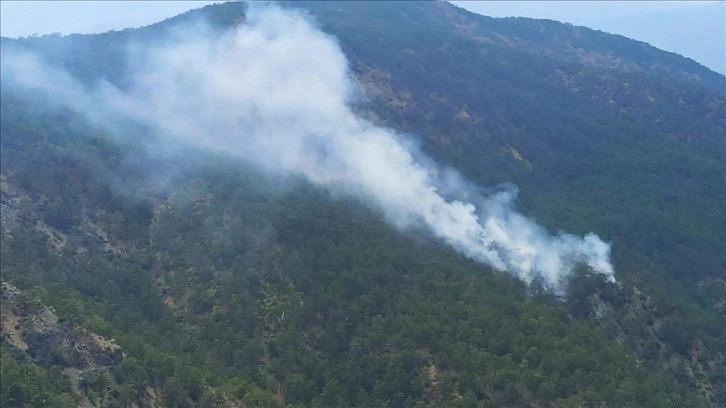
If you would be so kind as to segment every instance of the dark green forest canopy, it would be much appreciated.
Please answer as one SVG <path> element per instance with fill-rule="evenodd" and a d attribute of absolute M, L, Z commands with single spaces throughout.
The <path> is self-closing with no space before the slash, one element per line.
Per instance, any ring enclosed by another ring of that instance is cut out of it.
<path fill-rule="evenodd" d="M 323 30 L 337 37 L 364 96 L 355 109 L 378 123 L 419 137 L 424 152 L 485 187 L 512 181 L 520 187 L 519 208 L 553 231 L 596 232 L 612 244 L 619 285 L 610 284 L 581 270 L 562 300 L 469 260 L 427 238 L 398 233 L 384 222 L 378 212 L 292 177 L 266 174 L 230 158 L 195 152 L 182 161 L 148 156 L 141 141 L 154 136 L 139 128 L 123 140 L 112 139 L 70 111 L 46 109 L 3 86 L 0 117 L 3 198 L 2 281 L 11 281 L 31 298 L 53 307 L 61 317 L 120 343 L 126 360 L 85 391 L 70 388 L 63 361 L 39 368 L 30 357 L 2 343 L 2 406 L 33 406 L 44 397 L 48 406 L 76 406 L 79 399 L 100 400 L 107 380 L 118 403 L 151 403 L 146 391 L 151 388 L 165 406 L 216 406 L 238 400 L 250 406 L 601 406 L 720 406 L 726 404 L 726 322 L 724 315 L 726 248 L 726 79 L 689 60 L 622 37 L 550 21 L 480 17 L 442 2 L 289 2 L 283 6 L 306 9 Z M 2 40 L 2 46 L 34 49 L 91 86 L 102 77 L 124 87 L 127 41 L 153 42 L 177 24 L 201 15 L 222 31 L 244 20 L 245 4 L 227 3 L 203 8 L 145 28 L 93 35 Z M 60 250 L 47 230 L 67 240 Z"/>

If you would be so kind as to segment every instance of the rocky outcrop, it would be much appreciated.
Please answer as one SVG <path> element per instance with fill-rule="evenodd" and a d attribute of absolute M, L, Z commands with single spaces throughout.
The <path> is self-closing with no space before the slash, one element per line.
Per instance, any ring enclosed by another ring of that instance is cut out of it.
<path fill-rule="evenodd" d="M 122 349 L 112 340 L 107 340 L 87 330 L 59 319 L 52 309 L 28 298 L 11 284 L 3 282 L 0 289 L 0 323 L 0 336 L 11 345 L 28 353 L 35 363 L 43 367 L 58 365 L 65 368 L 88 369 L 113 366 L 120 363 L 123 358 Z"/>
<path fill-rule="evenodd" d="M 5 174 L 0 174 L 0 236 L 9 235 L 14 229 L 18 227 L 20 208 L 22 198 L 22 194 L 8 182 Z"/>

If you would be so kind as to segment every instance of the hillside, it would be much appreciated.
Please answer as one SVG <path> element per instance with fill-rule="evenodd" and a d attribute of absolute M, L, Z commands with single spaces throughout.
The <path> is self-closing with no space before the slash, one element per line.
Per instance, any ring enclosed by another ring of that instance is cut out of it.
<path fill-rule="evenodd" d="M 114 340 L 124 352 L 121 362 L 75 366 L 63 348 L 22 349 L 31 330 L 15 328 L 3 339 L 1 400 L 3 405 L 98 406 L 295 406 L 329 407 L 720 406 L 726 404 L 726 250 L 726 78 L 689 60 L 625 38 L 550 21 L 484 18 L 442 2 L 283 2 L 283 9 L 305 9 L 314 25 L 278 10 L 271 14 L 287 24 L 270 24 L 261 13 L 249 19 L 244 2 L 207 6 L 145 28 L 93 35 L 2 40 L 1 138 L 2 281 L 34 311 L 56 314 L 65 326 L 57 332 Z M 529 286 L 484 257 L 482 262 L 436 223 L 400 216 L 393 200 L 367 184 L 367 172 L 383 169 L 378 182 L 398 180 L 374 155 L 353 162 L 345 144 L 385 137 L 373 124 L 401 132 L 387 151 L 404 145 L 419 167 L 443 174 L 435 186 L 450 203 L 455 196 L 483 206 L 518 189 L 516 205 L 506 202 L 504 226 L 520 225 L 517 210 L 544 227 L 545 240 L 560 239 L 559 230 L 581 237 L 592 232 L 610 245 L 615 283 L 578 255 L 574 269 L 563 271 L 564 283 L 542 276 L 514 273 L 531 282 Z M 228 71 L 223 46 L 228 31 L 248 25 L 267 35 L 269 48 L 241 48 Z M 338 85 L 350 94 L 351 124 L 333 123 L 350 113 L 335 108 L 326 92 Z M 37 53 L 45 65 L 10 65 L 18 49 Z M 300 42 L 283 53 L 270 52 L 287 33 L 293 26 Z M 239 68 L 258 61 L 279 61 L 265 75 Z M 307 129 L 301 162 L 291 149 L 297 129 Z M 358 131 L 360 138 L 321 137 L 329 128 Z M 240 79 L 223 84 L 220 100 L 208 97 L 225 75 Z M 235 126 L 262 139 L 229 139 Z M 195 53 L 164 54 L 170 50 L 184 50 L 189 41 Z M 3 322 L 15 319 L 3 306 Z M 70 334 L 57 344 L 76 344 Z M 210 81 L 198 88 L 191 79 Z"/>

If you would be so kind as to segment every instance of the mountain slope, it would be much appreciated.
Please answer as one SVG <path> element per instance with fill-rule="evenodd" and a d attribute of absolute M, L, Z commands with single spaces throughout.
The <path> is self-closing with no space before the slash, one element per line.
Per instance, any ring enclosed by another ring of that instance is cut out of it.
<path fill-rule="evenodd" d="M 47 286 L 46 300 L 62 315 L 118 342 L 144 373 L 133 377 L 117 374 L 118 398 L 150 404 L 219 405 L 238 400 L 245 404 L 321 406 L 527 406 L 602 404 L 609 406 L 717 406 L 724 401 L 724 270 L 726 114 L 723 102 L 726 79 L 687 60 L 626 39 L 551 22 L 522 19 L 487 19 L 442 3 L 293 2 L 284 7 L 305 7 L 324 30 L 337 37 L 363 92 L 355 109 L 376 122 L 419 136 L 423 151 L 486 187 L 509 180 L 520 186 L 522 208 L 549 228 L 584 233 L 593 230 L 612 242 L 619 287 L 584 273 L 572 282 L 564 303 L 467 260 L 424 237 L 414 239 L 394 231 L 380 220 L 381 214 L 307 184 L 263 174 L 222 157 L 193 152 L 185 165 L 169 158 L 149 157 L 139 141 L 152 136 L 141 130 L 119 143 L 68 110 L 49 114 L 6 87 L 2 88 L 3 277 L 21 287 Z M 154 42 L 177 24 L 203 15 L 223 29 L 244 20 L 245 5 L 230 3 L 207 7 L 143 29 L 97 35 L 3 41 L 3 46 L 36 49 L 89 84 L 102 77 L 125 87 L 126 41 Z M 6 200 L 10 191 L 19 191 L 23 201 Z"/>

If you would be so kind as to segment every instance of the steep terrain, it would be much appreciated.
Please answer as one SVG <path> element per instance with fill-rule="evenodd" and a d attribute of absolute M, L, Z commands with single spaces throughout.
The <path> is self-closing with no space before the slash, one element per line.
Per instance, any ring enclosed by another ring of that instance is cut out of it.
<path fill-rule="evenodd" d="M 118 345 L 84 329 L 60 320 L 52 309 L 41 304 L 37 299 L 33 300 L 12 285 L 4 282 L 0 288 L 0 304 L 2 311 L 0 318 L 0 335 L 3 339 L 3 369 L 5 384 L 3 388 L 3 402 L 13 406 L 22 406 L 43 401 L 50 404 L 84 406 L 105 405 L 103 401 L 109 399 L 111 389 L 98 378 L 109 378 L 110 372 L 121 363 L 123 356 L 122 350 Z M 26 386 L 35 392 L 32 397 L 18 384 L 12 384 L 18 374 L 25 375 Z M 12 359 L 18 358 L 22 361 L 24 352 L 31 359 L 20 369 Z M 33 374 L 32 388 L 30 382 L 31 370 Z M 45 374 L 39 368 L 45 368 Z"/>
<path fill-rule="evenodd" d="M 67 352 L 30 357 L 21 333 L 4 329 L 2 403 L 39 403 L 26 374 L 33 370 L 33 383 L 58 382 L 64 369 L 113 365 L 85 391 L 79 380 L 42 388 L 52 394 L 75 393 L 95 404 L 154 406 L 451 406 L 720 406 L 726 404 L 726 280 L 726 185 L 726 78 L 686 59 L 625 38 L 549 21 L 486 18 L 440 2 L 289 2 L 284 7 L 306 9 L 322 30 L 335 36 L 350 63 L 351 73 L 361 92 L 354 108 L 361 116 L 416 137 L 425 153 L 484 187 L 512 181 L 520 188 L 520 208 L 550 229 L 582 234 L 593 231 L 612 243 L 617 285 L 583 269 L 576 272 L 563 299 L 465 258 L 426 235 L 403 234 L 389 226 L 378 211 L 292 176 L 270 174 L 222 154 L 191 150 L 159 158 L 143 146 L 157 135 L 140 126 L 120 140 L 68 108 L 51 109 L 3 83 L 1 126 L 2 278 L 54 309 L 53 315 L 81 328 L 77 333 L 116 339 L 126 356 L 88 365 Z M 101 77 L 121 87 L 128 85 L 126 43 L 157 43 L 177 25 L 203 17 L 221 32 L 245 21 L 245 4 L 227 3 L 197 10 L 146 28 L 88 36 L 47 37 L 2 41 L 2 48 L 31 48 L 91 87 Z M 19 315 L 3 302 L 3 328 Z M 72 407 L 80 399 L 56 398 L 51 405 Z M 48 316 L 50 309 L 34 305 L 38 314 Z"/>

